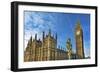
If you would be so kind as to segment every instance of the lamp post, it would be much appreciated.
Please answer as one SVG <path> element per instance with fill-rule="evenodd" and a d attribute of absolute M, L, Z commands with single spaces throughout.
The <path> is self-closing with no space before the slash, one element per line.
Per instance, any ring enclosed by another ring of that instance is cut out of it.
<path fill-rule="evenodd" d="M 72 57 L 72 48 L 71 39 L 69 38 L 66 43 L 66 46 L 68 50 L 67 56 L 68 54 L 68 59 L 71 59 Z"/>

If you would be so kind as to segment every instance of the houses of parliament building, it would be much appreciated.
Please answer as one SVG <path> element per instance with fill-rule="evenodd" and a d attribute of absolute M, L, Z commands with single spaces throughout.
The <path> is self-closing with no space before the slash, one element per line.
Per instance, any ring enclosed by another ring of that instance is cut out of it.
<path fill-rule="evenodd" d="M 24 62 L 39 61 L 45 61 L 56 60 L 60 60 L 75 59 L 83 59 L 85 58 L 84 51 L 83 36 L 83 32 L 80 22 L 77 22 L 77 24 L 75 28 L 75 32 L 76 46 L 76 53 L 73 53 L 72 48 L 71 39 L 66 40 L 66 51 L 61 49 L 62 48 L 57 48 L 57 34 L 54 35 L 56 36 L 52 36 L 51 34 L 51 30 L 50 29 L 47 35 L 46 36 L 44 31 L 42 34 L 42 40 L 38 39 L 37 38 L 37 34 L 35 34 L 35 38 L 33 40 L 32 35 L 28 41 L 27 47 L 26 48 L 24 52 Z"/>

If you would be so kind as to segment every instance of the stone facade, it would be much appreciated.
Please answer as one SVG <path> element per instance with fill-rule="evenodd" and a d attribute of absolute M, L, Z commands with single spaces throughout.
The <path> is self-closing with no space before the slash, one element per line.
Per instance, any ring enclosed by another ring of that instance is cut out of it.
<path fill-rule="evenodd" d="M 65 51 L 59 48 L 57 48 L 57 35 L 56 33 L 55 37 L 51 36 L 51 31 L 50 29 L 48 35 L 45 36 L 45 34 L 43 31 L 42 42 L 39 38 L 39 40 L 37 40 L 37 34 L 35 35 L 35 39 L 31 39 L 33 38 L 31 36 L 30 39 L 28 42 L 26 49 L 24 53 L 24 60 L 25 62 L 34 61 L 41 61 L 56 60 L 62 60 L 67 59 L 67 51 Z"/>
<path fill-rule="evenodd" d="M 76 53 L 73 53 L 72 48 L 71 40 L 69 38 L 66 42 L 66 51 L 61 49 L 59 46 L 57 49 L 57 34 L 54 36 L 51 35 L 51 31 L 50 29 L 47 35 L 46 36 L 44 31 L 42 35 L 42 40 L 38 39 L 37 38 L 37 34 L 35 34 L 35 38 L 33 39 L 31 35 L 29 42 L 28 40 L 28 42 L 27 46 L 24 52 L 24 62 L 37 61 L 44 61 L 55 60 L 59 60 L 74 59 L 83 59 L 85 58 L 84 51 L 83 36 L 83 31 L 81 26 L 79 22 L 78 22 L 75 29 L 75 33 L 76 45 Z"/>

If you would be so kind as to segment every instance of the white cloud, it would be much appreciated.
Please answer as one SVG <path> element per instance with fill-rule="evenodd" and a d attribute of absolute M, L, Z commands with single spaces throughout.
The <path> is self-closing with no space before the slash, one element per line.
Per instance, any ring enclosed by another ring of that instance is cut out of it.
<path fill-rule="evenodd" d="M 40 38 L 41 40 L 42 35 L 42 31 L 45 31 L 43 30 L 48 31 L 49 28 L 52 28 L 53 30 L 54 26 L 52 21 L 54 21 L 54 19 L 52 15 L 45 14 L 45 16 L 43 13 L 35 12 L 25 12 L 25 19 L 24 17 L 25 21 L 25 25 L 24 23 L 25 30 L 24 28 L 25 38 L 25 48 L 27 46 L 28 40 L 29 40 L 31 35 L 32 35 L 33 39 L 36 33 L 37 35 L 38 40 Z M 46 18 L 46 16 L 47 16 L 47 17 Z"/>

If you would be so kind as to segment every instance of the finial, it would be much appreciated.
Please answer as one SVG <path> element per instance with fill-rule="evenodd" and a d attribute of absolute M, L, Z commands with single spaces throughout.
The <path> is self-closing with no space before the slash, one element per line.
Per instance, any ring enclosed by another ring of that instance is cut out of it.
<path fill-rule="evenodd" d="M 79 21 L 78 19 L 77 24 L 80 24 L 80 20 Z"/>
<path fill-rule="evenodd" d="M 81 27 L 81 24 L 79 19 L 77 22 L 77 27 Z"/>

